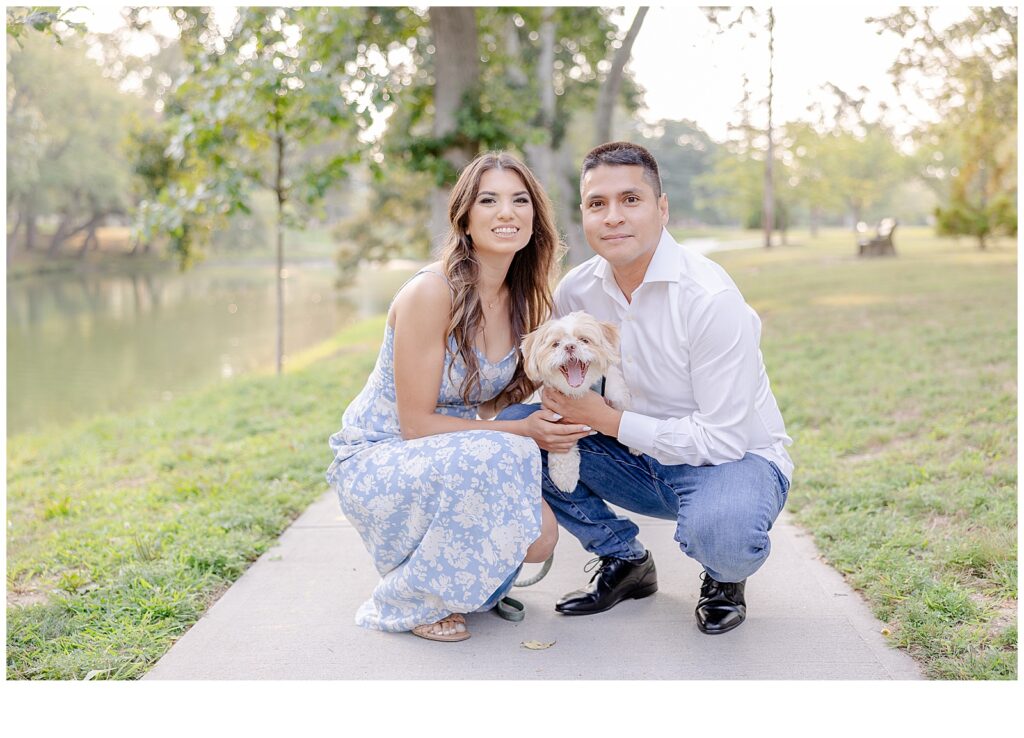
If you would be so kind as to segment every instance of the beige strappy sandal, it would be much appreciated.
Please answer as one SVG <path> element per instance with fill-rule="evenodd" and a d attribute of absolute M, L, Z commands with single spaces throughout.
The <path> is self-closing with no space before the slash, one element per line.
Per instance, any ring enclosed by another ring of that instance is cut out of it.
<path fill-rule="evenodd" d="M 464 641 L 472 636 L 466 627 L 464 616 L 459 613 L 454 613 L 434 623 L 416 626 L 411 631 L 414 635 L 428 640 L 446 642 Z M 438 633 L 433 630 L 440 625 L 444 630 L 450 624 L 452 633 Z"/>

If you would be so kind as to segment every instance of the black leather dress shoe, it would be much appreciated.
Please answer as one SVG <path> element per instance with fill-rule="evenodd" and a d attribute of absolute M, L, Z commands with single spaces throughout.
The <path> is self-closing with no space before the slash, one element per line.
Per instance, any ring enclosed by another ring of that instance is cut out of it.
<path fill-rule="evenodd" d="M 586 615 L 606 611 L 625 599 L 639 599 L 653 594 L 658 590 L 656 568 L 649 550 L 643 559 L 631 561 L 614 557 L 599 557 L 600 564 L 586 587 L 566 594 L 555 605 L 556 611 L 566 615 Z"/>
<path fill-rule="evenodd" d="M 699 630 L 706 634 L 718 634 L 727 632 L 739 626 L 746 618 L 745 589 L 745 579 L 735 583 L 723 583 L 714 579 L 704 571 L 701 576 L 703 581 L 695 614 Z"/>

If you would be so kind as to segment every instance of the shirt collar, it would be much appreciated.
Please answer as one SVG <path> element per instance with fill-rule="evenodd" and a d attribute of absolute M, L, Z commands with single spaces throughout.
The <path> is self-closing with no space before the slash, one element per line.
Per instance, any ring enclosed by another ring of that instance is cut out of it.
<path fill-rule="evenodd" d="M 671 235 L 667 229 L 663 228 L 661 238 L 646 272 L 643 282 L 676 282 L 679 278 L 682 254 L 681 248 Z"/>

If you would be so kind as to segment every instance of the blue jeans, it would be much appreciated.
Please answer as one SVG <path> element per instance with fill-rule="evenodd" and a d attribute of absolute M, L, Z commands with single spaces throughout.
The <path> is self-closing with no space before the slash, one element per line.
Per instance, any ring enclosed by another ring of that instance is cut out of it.
<path fill-rule="evenodd" d="M 707 466 L 664 465 L 646 455 L 635 456 L 616 439 L 598 433 L 580 440 L 580 482 L 570 494 L 555 488 L 547 473 L 547 453 L 542 451 L 543 467 L 542 493 L 561 525 L 595 555 L 632 559 L 644 556 L 645 548 L 636 538 L 639 528 L 630 520 L 613 512 L 607 503 L 647 516 L 676 521 L 675 539 L 684 553 L 698 561 L 713 579 L 723 582 L 739 582 L 758 570 L 771 552 L 768 532 L 785 504 L 790 483 L 773 462 L 749 452 L 737 461 Z M 537 405 L 513 405 L 500 412 L 498 420 L 523 419 L 541 407 Z"/>

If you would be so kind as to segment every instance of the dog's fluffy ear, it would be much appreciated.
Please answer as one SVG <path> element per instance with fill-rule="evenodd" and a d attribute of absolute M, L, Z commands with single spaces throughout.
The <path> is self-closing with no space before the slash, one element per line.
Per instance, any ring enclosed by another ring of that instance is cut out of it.
<path fill-rule="evenodd" d="M 539 353 L 538 349 L 543 333 L 545 333 L 544 326 L 540 326 L 524 338 L 521 344 L 521 351 L 524 358 L 524 371 L 528 379 L 534 382 L 541 382 L 541 373 L 538 361 Z"/>
<path fill-rule="evenodd" d="M 612 353 L 617 357 L 619 350 L 619 327 L 609 322 L 599 322 L 605 340 Z"/>

